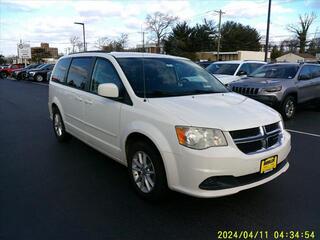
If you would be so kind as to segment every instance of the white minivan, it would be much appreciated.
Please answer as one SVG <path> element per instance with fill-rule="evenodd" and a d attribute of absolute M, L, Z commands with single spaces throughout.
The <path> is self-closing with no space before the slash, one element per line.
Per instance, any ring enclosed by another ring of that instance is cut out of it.
<path fill-rule="evenodd" d="M 135 190 L 142 196 L 149 199 L 157 199 L 165 195 L 168 189 L 199 197 L 217 197 L 231 194 L 263 184 L 276 178 L 287 170 L 289 166 L 287 158 L 291 148 L 290 134 L 284 128 L 280 114 L 271 108 L 244 96 L 231 92 L 213 76 L 196 64 L 187 59 L 168 55 L 122 52 L 124 53 L 86 52 L 66 56 L 59 59 L 52 73 L 49 86 L 49 111 L 56 137 L 61 143 L 72 135 L 113 159 L 128 167 L 129 178 Z"/>

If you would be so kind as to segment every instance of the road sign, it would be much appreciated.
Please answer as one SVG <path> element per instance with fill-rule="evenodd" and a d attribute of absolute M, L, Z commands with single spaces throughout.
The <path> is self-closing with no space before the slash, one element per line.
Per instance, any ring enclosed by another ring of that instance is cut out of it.
<path fill-rule="evenodd" d="M 26 59 L 30 59 L 31 57 L 31 49 L 30 44 L 19 43 L 17 47 L 18 47 L 18 54 L 19 58 Z"/>

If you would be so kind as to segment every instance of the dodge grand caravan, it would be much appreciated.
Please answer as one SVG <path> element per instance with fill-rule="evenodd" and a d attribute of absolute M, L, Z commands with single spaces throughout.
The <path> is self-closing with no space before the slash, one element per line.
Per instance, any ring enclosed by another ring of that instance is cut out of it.
<path fill-rule="evenodd" d="M 60 142 L 66 141 L 72 135 L 127 167 L 130 180 L 137 193 L 148 199 L 159 199 L 170 189 L 198 197 L 215 197 L 233 194 L 268 182 L 276 178 L 287 170 L 289 166 L 287 159 L 291 146 L 290 134 L 284 129 L 281 117 L 276 111 L 256 101 L 236 93 L 230 92 L 213 76 L 199 66 L 184 58 L 156 54 L 134 53 L 119 53 L 87 52 L 65 56 L 58 61 L 51 76 L 49 88 L 49 109 L 55 135 Z"/>

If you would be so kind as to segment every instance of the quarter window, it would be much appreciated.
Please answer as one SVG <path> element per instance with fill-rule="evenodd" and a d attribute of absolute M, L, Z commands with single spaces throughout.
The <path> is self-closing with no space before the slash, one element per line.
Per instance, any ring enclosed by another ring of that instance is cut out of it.
<path fill-rule="evenodd" d="M 64 59 L 63 59 L 58 62 L 56 67 L 53 73 L 52 74 L 52 81 L 60 83 L 64 83 L 65 82 L 65 78 L 67 70 L 70 64 L 71 59 L 70 58 L 66 58 Z"/>
<path fill-rule="evenodd" d="M 123 89 L 122 88 L 122 83 L 115 69 L 112 64 L 108 61 L 104 59 L 98 58 L 95 64 L 94 71 L 93 71 L 91 84 L 90 91 L 94 93 L 98 93 L 98 87 L 100 84 L 107 83 L 113 83 L 118 86 L 119 90 Z"/>
<path fill-rule="evenodd" d="M 93 59 L 90 57 L 84 57 L 82 58 L 74 58 L 72 61 L 69 71 L 67 81 L 67 85 L 83 90 L 85 90 L 89 82 L 89 79 L 92 62 Z"/>

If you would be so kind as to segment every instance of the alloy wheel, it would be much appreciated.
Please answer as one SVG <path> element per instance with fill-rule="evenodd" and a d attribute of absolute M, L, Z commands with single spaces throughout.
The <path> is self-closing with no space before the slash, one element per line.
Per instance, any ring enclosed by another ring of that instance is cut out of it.
<path fill-rule="evenodd" d="M 134 154 L 132 161 L 132 165 L 131 168 L 134 180 L 136 185 L 142 192 L 147 193 L 151 192 L 153 190 L 155 183 L 155 169 L 152 162 L 150 158 L 146 153 L 142 151 L 139 151 Z"/>
<path fill-rule="evenodd" d="M 54 129 L 58 137 L 59 135 L 59 137 L 62 136 L 63 132 L 62 120 L 60 115 L 59 114 L 55 114 L 54 117 Z"/>
<path fill-rule="evenodd" d="M 291 99 L 289 100 L 288 100 L 285 106 L 285 113 L 288 118 L 291 118 L 294 113 L 295 109 L 295 107 L 294 103 Z"/>

